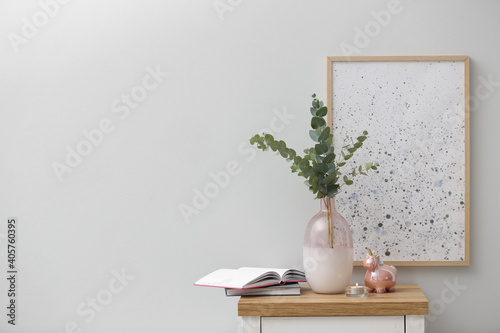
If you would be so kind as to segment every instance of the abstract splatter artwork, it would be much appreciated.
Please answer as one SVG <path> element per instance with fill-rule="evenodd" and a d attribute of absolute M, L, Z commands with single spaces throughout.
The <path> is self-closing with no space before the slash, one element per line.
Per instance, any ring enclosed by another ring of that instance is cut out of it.
<path fill-rule="evenodd" d="M 393 261 L 401 265 L 465 265 L 469 264 L 468 241 L 468 110 L 468 57 L 445 59 L 435 57 L 416 61 L 406 57 L 392 57 L 390 61 L 359 57 L 355 61 L 329 57 L 329 102 L 336 152 L 349 137 L 356 138 L 365 130 L 369 131 L 368 139 L 343 169 L 346 173 L 364 163 L 377 161 L 380 165 L 376 171 L 372 170 L 368 176 L 358 175 L 351 186 L 344 186 L 336 198 L 337 210 L 349 221 L 353 236 L 355 260 L 362 261 L 369 247 L 387 261 Z"/>

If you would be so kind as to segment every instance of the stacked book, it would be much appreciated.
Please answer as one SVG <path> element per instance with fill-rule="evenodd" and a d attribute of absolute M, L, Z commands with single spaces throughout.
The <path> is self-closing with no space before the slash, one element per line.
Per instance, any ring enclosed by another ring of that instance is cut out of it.
<path fill-rule="evenodd" d="M 293 269 L 259 268 L 253 267 L 242 267 L 238 269 L 220 269 L 213 272 L 202 278 L 195 283 L 196 286 L 203 286 L 225 288 L 226 296 L 256 296 L 287 295 L 300 295 L 300 286 L 298 282 L 305 282 L 306 280 L 304 272 Z"/>

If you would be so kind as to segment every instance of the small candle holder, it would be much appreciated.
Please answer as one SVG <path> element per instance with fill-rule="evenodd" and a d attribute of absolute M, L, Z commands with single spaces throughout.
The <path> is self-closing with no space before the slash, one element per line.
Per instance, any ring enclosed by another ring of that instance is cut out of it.
<path fill-rule="evenodd" d="M 345 288 L 345 295 L 348 297 L 357 297 L 355 298 L 367 297 L 368 295 L 368 287 L 364 286 L 359 286 L 357 282 L 356 285 L 357 286 L 349 286 Z"/>

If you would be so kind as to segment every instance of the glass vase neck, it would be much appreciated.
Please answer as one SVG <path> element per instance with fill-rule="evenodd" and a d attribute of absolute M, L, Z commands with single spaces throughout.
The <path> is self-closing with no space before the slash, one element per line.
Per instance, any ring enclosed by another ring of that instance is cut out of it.
<path fill-rule="evenodd" d="M 330 211 L 336 210 L 335 209 L 335 199 L 334 197 L 332 198 L 325 197 L 320 199 L 321 205 L 321 211 L 326 211 L 328 210 L 327 203 L 330 207 Z"/>

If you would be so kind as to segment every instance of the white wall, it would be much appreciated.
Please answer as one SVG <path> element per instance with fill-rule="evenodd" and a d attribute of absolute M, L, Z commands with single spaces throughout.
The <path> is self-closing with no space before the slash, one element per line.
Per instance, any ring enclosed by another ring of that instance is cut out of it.
<path fill-rule="evenodd" d="M 219 16 L 212 1 L 71 1 L 47 7 L 54 17 L 44 16 L 39 1 L 0 1 L 0 189 L 0 270 L 6 272 L 6 249 L 7 217 L 18 217 L 18 279 L 17 320 L 15 328 L 6 323 L 7 281 L 0 279 L 0 332 L 13 332 L 129 332 L 237 332 L 237 298 L 226 298 L 221 290 L 191 286 L 197 279 L 216 268 L 245 266 L 300 266 L 303 231 L 310 217 L 319 209 L 297 175 L 291 175 L 286 162 L 270 153 L 250 154 L 245 143 L 248 137 L 274 122 L 281 126 L 277 135 L 299 150 L 308 147 L 309 99 L 313 91 L 326 100 L 326 56 L 342 55 L 341 43 L 354 45 L 356 29 L 362 29 L 374 19 L 371 13 L 388 8 L 388 1 L 267 1 L 219 0 L 231 8 Z M 399 283 L 418 283 L 431 303 L 432 320 L 428 320 L 428 332 L 491 332 L 498 319 L 495 296 L 485 293 L 497 284 L 498 265 L 492 261 L 499 248 L 498 186 L 499 94 L 500 68 L 498 61 L 499 3 L 494 1 L 400 1 L 397 14 L 354 55 L 470 55 L 472 92 L 484 97 L 471 113 L 471 267 L 400 268 Z M 179 211 L 182 204 L 191 205 L 195 191 L 214 181 L 209 174 L 224 170 L 229 162 L 235 173 L 217 195 L 187 223 Z M 54 162 L 65 164 L 67 149 L 86 149 L 84 132 L 100 126 L 107 131 L 82 160 L 61 171 L 61 182 L 53 169 Z M 128 110 L 121 98 L 132 92 L 145 99 Z M 467 288 L 450 294 L 448 284 L 456 282 Z M 154 70 L 165 73 L 155 81 L 146 76 Z M 356 267 L 353 281 L 362 281 L 363 270 Z M 483 85 L 489 76 L 495 83 L 488 92 Z M 33 14 L 40 28 L 29 28 L 24 18 L 33 23 Z M 294 115 L 283 123 L 276 114 Z M 128 277 L 122 282 L 114 277 L 124 272 Z M 145 78 L 150 91 L 140 88 Z M 106 305 L 93 304 L 96 297 Z"/>

